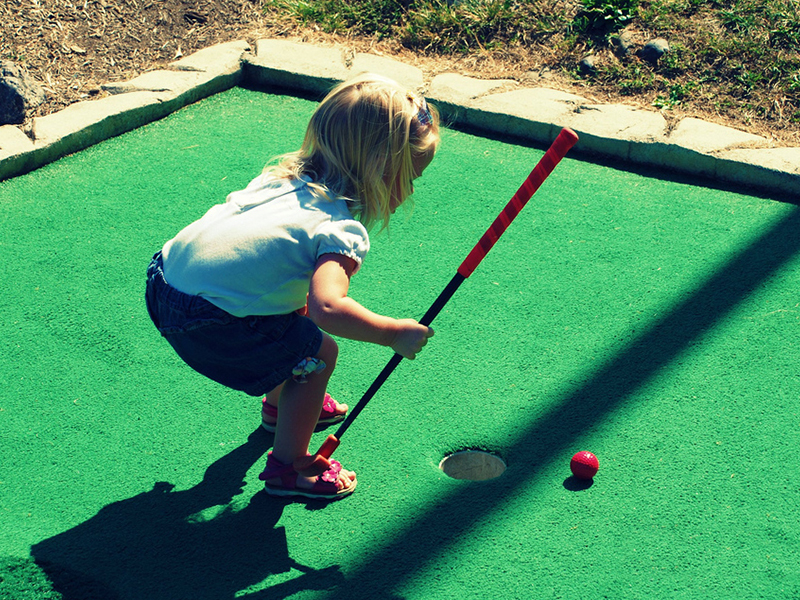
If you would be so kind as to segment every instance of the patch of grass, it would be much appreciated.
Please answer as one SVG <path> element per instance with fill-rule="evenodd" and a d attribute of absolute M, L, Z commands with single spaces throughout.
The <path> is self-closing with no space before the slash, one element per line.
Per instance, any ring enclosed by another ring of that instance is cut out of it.
<path fill-rule="evenodd" d="M 670 87 L 666 97 L 660 94 L 656 98 L 653 104 L 655 107 L 663 109 L 671 109 L 687 100 L 691 98 L 693 91 L 697 88 L 697 84 L 693 83 L 685 84 L 675 84 Z"/>
<path fill-rule="evenodd" d="M 694 107 L 720 113 L 745 123 L 755 117 L 775 128 L 794 126 L 800 119 L 800 2 L 793 0 L 362 0 L 265 0 L 266 12 L 300 26 L 313 26 L 327 32 L 389 38 L 414 51 L 431 54 L 462 55 L 524 50 L 539 53 L 540 64 L 584 80 L 587 86 L 610 95 L 635 96 L 663 110 Z M 647 40 L 657 37 L 667 38 L 671 49 L 654 65 L 638 58 L 636 52 Z M 624 56 L 613 52 L 612 37 L 624 30 L 635 38 L 633 50 Z M 593 75 L 581 75 L 577 65 L 582 53 L 592 51 L 599 57 L 598 66 Z"/>
<path fill-rule="evenodd" d="M 327 33 L 336 33 L 355 29 L 364 34 L 382 36 L 391 34 L 395 28 L 394 24 L 402 18 L 408 4 L 394 0 L 374 0 L 367 2 L 343 2 L 339 0 L 277 0 L 265 2 L 265 9 L 282 13 L 305 24 L 315 24 Z"/>
<path fill-rule="evenodd" d="M 604 36 L 621 29 L 631 22 L 635 17 L 639 4 L 639 0 L 582 0 L 583 8 L 579 13 L 574 22 L 573 27 L 587 35 Z"/>
<path fill-rule="evenodd" d="M 550 7 L 545 10 L 532 10 L 551 4 L 548 0 L 526 2 L 527 10 L 519 11 L 519 3 L 508 0 L 464 0 L 460 1 L 436 0 L 265 0 L 266 12 L 306 25 L 314 25 L 329 33 L 354 33 L 381 38 L 390 37 L 397 39 L 408 48 L 422 51 L 449 54 L 496 48 L 513 44 L 530 42 L 538 37 L 555 34 L 566 26 L 564 17 Z"/>

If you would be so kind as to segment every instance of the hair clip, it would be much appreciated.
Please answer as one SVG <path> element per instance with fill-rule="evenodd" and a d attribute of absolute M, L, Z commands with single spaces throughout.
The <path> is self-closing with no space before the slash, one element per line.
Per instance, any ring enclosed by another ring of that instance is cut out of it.
<path fill-rule="evenodd" d="M 433 118 L 430 110 L 425 99 L 426 98 L 420 98 L 421 102 L 420 108 L 417 117 L 420 123 L 425 126 L 430 126 L 433 122 Z"/>
<path fill-rule="evenodd" d="M 408 92 L 407 97 L 415 106 L 419 106 L 417 115 L 417 120 L 424 126 L 432 125 L 433 121 L 432 113 L 431 112 L 424 97 L 418 96 L 412 92 Z"/>

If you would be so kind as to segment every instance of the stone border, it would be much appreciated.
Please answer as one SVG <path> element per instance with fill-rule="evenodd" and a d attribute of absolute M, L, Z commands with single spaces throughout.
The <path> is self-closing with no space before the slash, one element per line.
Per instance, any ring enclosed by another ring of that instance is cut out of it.
<path fill-rule="evenodd" d="M 323 47 L 277 39 L 257 40 L 254 53 L 245 41 L 234 41 L 210 47 L 170 64 L 167 70 L 151 71 L 127 82 L 106 84 L 102 87 L 112 95 L 99 99 L 76 103 L 55 114 L 34 119 L 30 137 L 15 125 L 0 126 L 0 181 L 32 170 L 96 143 L 161 118 L 195 101 L 238 85 L 279 88 L 322 96 L 334 84 L 366 71 L 380 73 L 422 93 L 439 108 L 446 122 L 548 145 L 562 127 L 572 127 L 581 138 L 575 149 L 579 153 L 687 174 L 764 191 L 782 200 L 795 201 L 800 197 L 800 148 L 774 148 L 766 138 L 688 117 L 670 129 L 661 113 L 620 104 L 594 104 L 580 96 L 544 88 L 525 88 L 511 80 L 480 80 L 452 73 L 438 75 L 428 82 L 420 69 L 386 57 L 360 53 L 353 54 L 340 47 Z"/>

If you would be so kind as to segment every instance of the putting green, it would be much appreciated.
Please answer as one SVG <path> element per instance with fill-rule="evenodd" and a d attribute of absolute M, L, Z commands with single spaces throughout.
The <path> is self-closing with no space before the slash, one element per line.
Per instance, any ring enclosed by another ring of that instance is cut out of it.
<path fill-rule="evenodd" d="M 258 428 L 260 403 L 201 378 L 181 363 L 148 321 L 143 300 L 144 272 L 151 255 L 179 229 L 252 179 L 271 156 L 297 148 L 314 102 L 234 88 L 157 122 L 0 185 L 0 259 L 3 269 L 0 423 L 0 598 L 88 600 L 277 599 L 481 599 L 800 598 L 797 435 L 800 388 L 800 211 L 797 206 L 566 158 L 433 324 L 438 334 L 415 362 L 404 361 L 345 435 L 336 457 L 359 474 L 358 491 L 338 503 L 292 502 L 267 498 L 258 479 L 272 437 Z M 351 287 L 354 298 L 391 316 L 419 318 L 450 279 L 460 263 L 541 156 L 542 150 L 445 129 L 440 153 L 417 185 L 414 211 L 398 212 L 389 234 L 373 234 L 373 249 Z M 388 349 L 343 341 L 330 392 L 353 406 L 390 357 Z M 501 477 L 479 482 L 450 479 L 437 468 L 445 454 L 471 448 L 487 450 L 508 463 Z M 577 450 L 590 450 L 600 458 L 600 471 L 590 487 L 570 479 L 569 459 Z"/>

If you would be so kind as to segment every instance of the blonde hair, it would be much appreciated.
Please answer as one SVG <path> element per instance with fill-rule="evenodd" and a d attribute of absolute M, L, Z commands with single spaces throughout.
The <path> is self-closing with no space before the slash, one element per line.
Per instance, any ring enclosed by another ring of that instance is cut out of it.
<path fill-rule="evenodd" d="M 300 150 L 281 156 L 277 165 L 267 167 L 265 171 L 279 178 L 296 179 L 305 176 L 311 180 L 310 186 L 314 192 L 329 200 L 339 197 L 346 199 L 354 215 L 368 228 L 377 223 L 387 226 L 392 212 L 391 199 L 394 190 L 404 201 L 413 191 L 412 181 L 418 174 L 414 173 L 413 158 L 433 155 L 439 143 L 439 116 L 435 108 L 429 107 L 423 98 L 387 78 L 371 74 L 366 74 L 334 87 L 317 108 L 311 118 Z"/>

